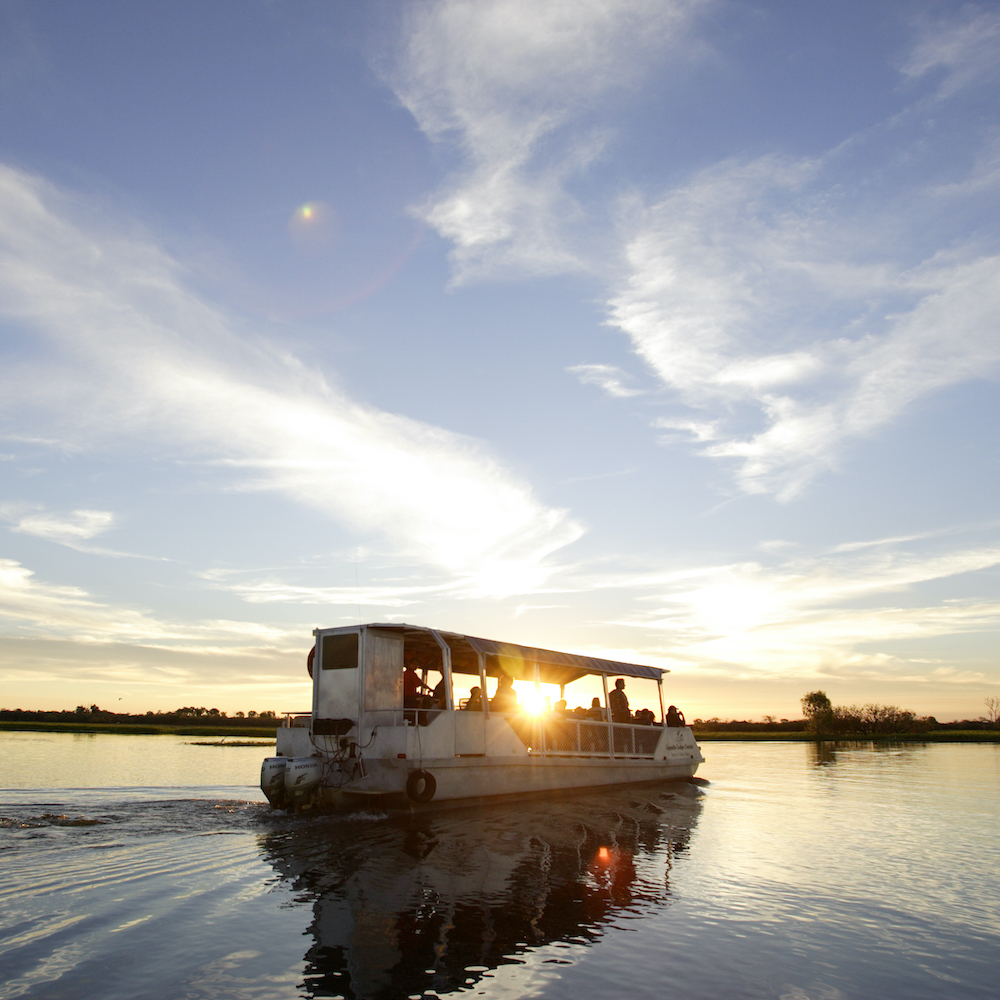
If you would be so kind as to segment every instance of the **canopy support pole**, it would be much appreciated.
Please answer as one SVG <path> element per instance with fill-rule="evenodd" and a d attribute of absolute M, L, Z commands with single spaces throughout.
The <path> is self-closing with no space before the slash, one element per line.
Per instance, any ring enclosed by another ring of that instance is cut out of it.
<path fill-rule="evenodd" d="M 607 724 L 609 751 L 611 758 L 615 757 L 613 724 L 610 704 L 609 699 L 609 692 L 606 674 L 602 673 L 601 676 L 604 695 L 604 701 Z"/>
<path fill-rule="evenodd" d="M 539 726 L 540 744 L 541 742 L 540 750 L 544 755 L 546 751 L 545 713 L 541 709 L 542 704 L 540 672 L 539 665 L 536 660 L 533 665 L 534 680 L 536 701 L 539 711 L 537 717 Z"/>
<path fill-rule="evenodd" d="M 486 658 L 484 653 L 478 652 L 477 654 L 479 666 L 480 690 L 481 705 L 484 717 L 489 719 L 489 698 L 487 689 L 486 670 Z"/>
<path fill-rule="evenodd" d="M 445 708 L 448 713 L 453 713 L 452 675 L 451 650 L 438 631 L 431 630 L 432 635 L 441 649 L 442 657 L 442 673 L 445 689 Z M 455 725 L 452 717 L 451 723 L 452 741 L 452 752 L 454 755 L 456 750 L 455 739 Z"/>

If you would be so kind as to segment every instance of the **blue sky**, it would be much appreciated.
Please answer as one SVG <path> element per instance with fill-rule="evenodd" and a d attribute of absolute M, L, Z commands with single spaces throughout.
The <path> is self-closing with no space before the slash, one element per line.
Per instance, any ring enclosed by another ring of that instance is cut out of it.
<path fill-rule="evenodd" d="M 803 692 L 823 687 L 838 704 L 878 699 L 946 718 L 980 715 L 998 689 L 1000 372 L 1000 9 L 994 4 L 585 0 L 394 3 L 8 3 L 0 7 L 0 697 L 6 707 L 301 708 L 309 703 L 303 663 L 313 627 L 398 620 L 669 667 L 669 695 L 689 716 L 792 716 Z"/>

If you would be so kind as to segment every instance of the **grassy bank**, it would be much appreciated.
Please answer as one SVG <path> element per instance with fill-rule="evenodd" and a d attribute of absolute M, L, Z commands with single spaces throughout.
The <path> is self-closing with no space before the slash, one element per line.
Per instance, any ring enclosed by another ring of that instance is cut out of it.
<path fill-rule="evenodd" d="M 877 742 L 882 743 L 905 742 L 1000 742 L 1000 730 L 945 730 L 911 734 L 889 734 L 867 735 L 856 734 L 824 735 L 818 738 L 825 742 Z M 696 739 L 701 743 L 717 741 L 745 741 L 816 742 L 817 736 L 804 732 L 775 732 L 701 731 L 694 729 Z"/>
<path fill-rule="evenodd" d="M 166 735 L 199 736 L 207 738 L 238 737 L 255 737 L 261 739 L 273 739 L 275 726 L 270 727 L 238 725 L 236 721 L 231 726 L 168 725 L 121 723 L 87 723 L 16 721 L 1 720 L 0 731 L 55 732 L 89 734 Z"/>

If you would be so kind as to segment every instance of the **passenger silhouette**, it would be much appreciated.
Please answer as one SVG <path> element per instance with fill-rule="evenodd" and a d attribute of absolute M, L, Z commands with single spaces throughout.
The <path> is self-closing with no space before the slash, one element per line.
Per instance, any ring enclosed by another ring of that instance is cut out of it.
<path fill-rule="evenodd" d="M 615 683 L 615 689 L 609 694 L 609 703 L 611 711 L 612 721 L 618 723 L 628 723 L 632 721 L 628 700 L 624 692 L 625 682 L 623 678 L 618 678 Z"/>
<path fill-rule="evenodd" d="M 498 712 L 509 712 L 516 711 L 518 705 L 516 693 L 513 688 L 513 678 L 509 675 L 500 675 L 497 690 L 489 704 L 490 710 Z"/>

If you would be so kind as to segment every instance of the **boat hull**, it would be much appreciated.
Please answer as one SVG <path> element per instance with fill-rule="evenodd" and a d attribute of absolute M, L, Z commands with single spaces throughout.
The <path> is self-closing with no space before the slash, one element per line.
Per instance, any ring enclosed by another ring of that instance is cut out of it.
<path fill-rule="evenodd" d="M 467 757 L 418 761 L 366 761 L 366 777 L 345 784 L 339 789 L 341 796 L 326 796 L 327 801 L 387 795 L 404 795 L 412 801 L 438 802 L 499 796 L 511 796 L 607 786 L 690 779 L 694 776 L 701 761 L 587 759 L 583 758 L 531 757 L 515 761 L 499 758 L 471 759 Z M 426 787 L 418 788 L 416 798 L 411 792 L 414 774 L 431 775 L 434 792 L 425 799 Z"/>

